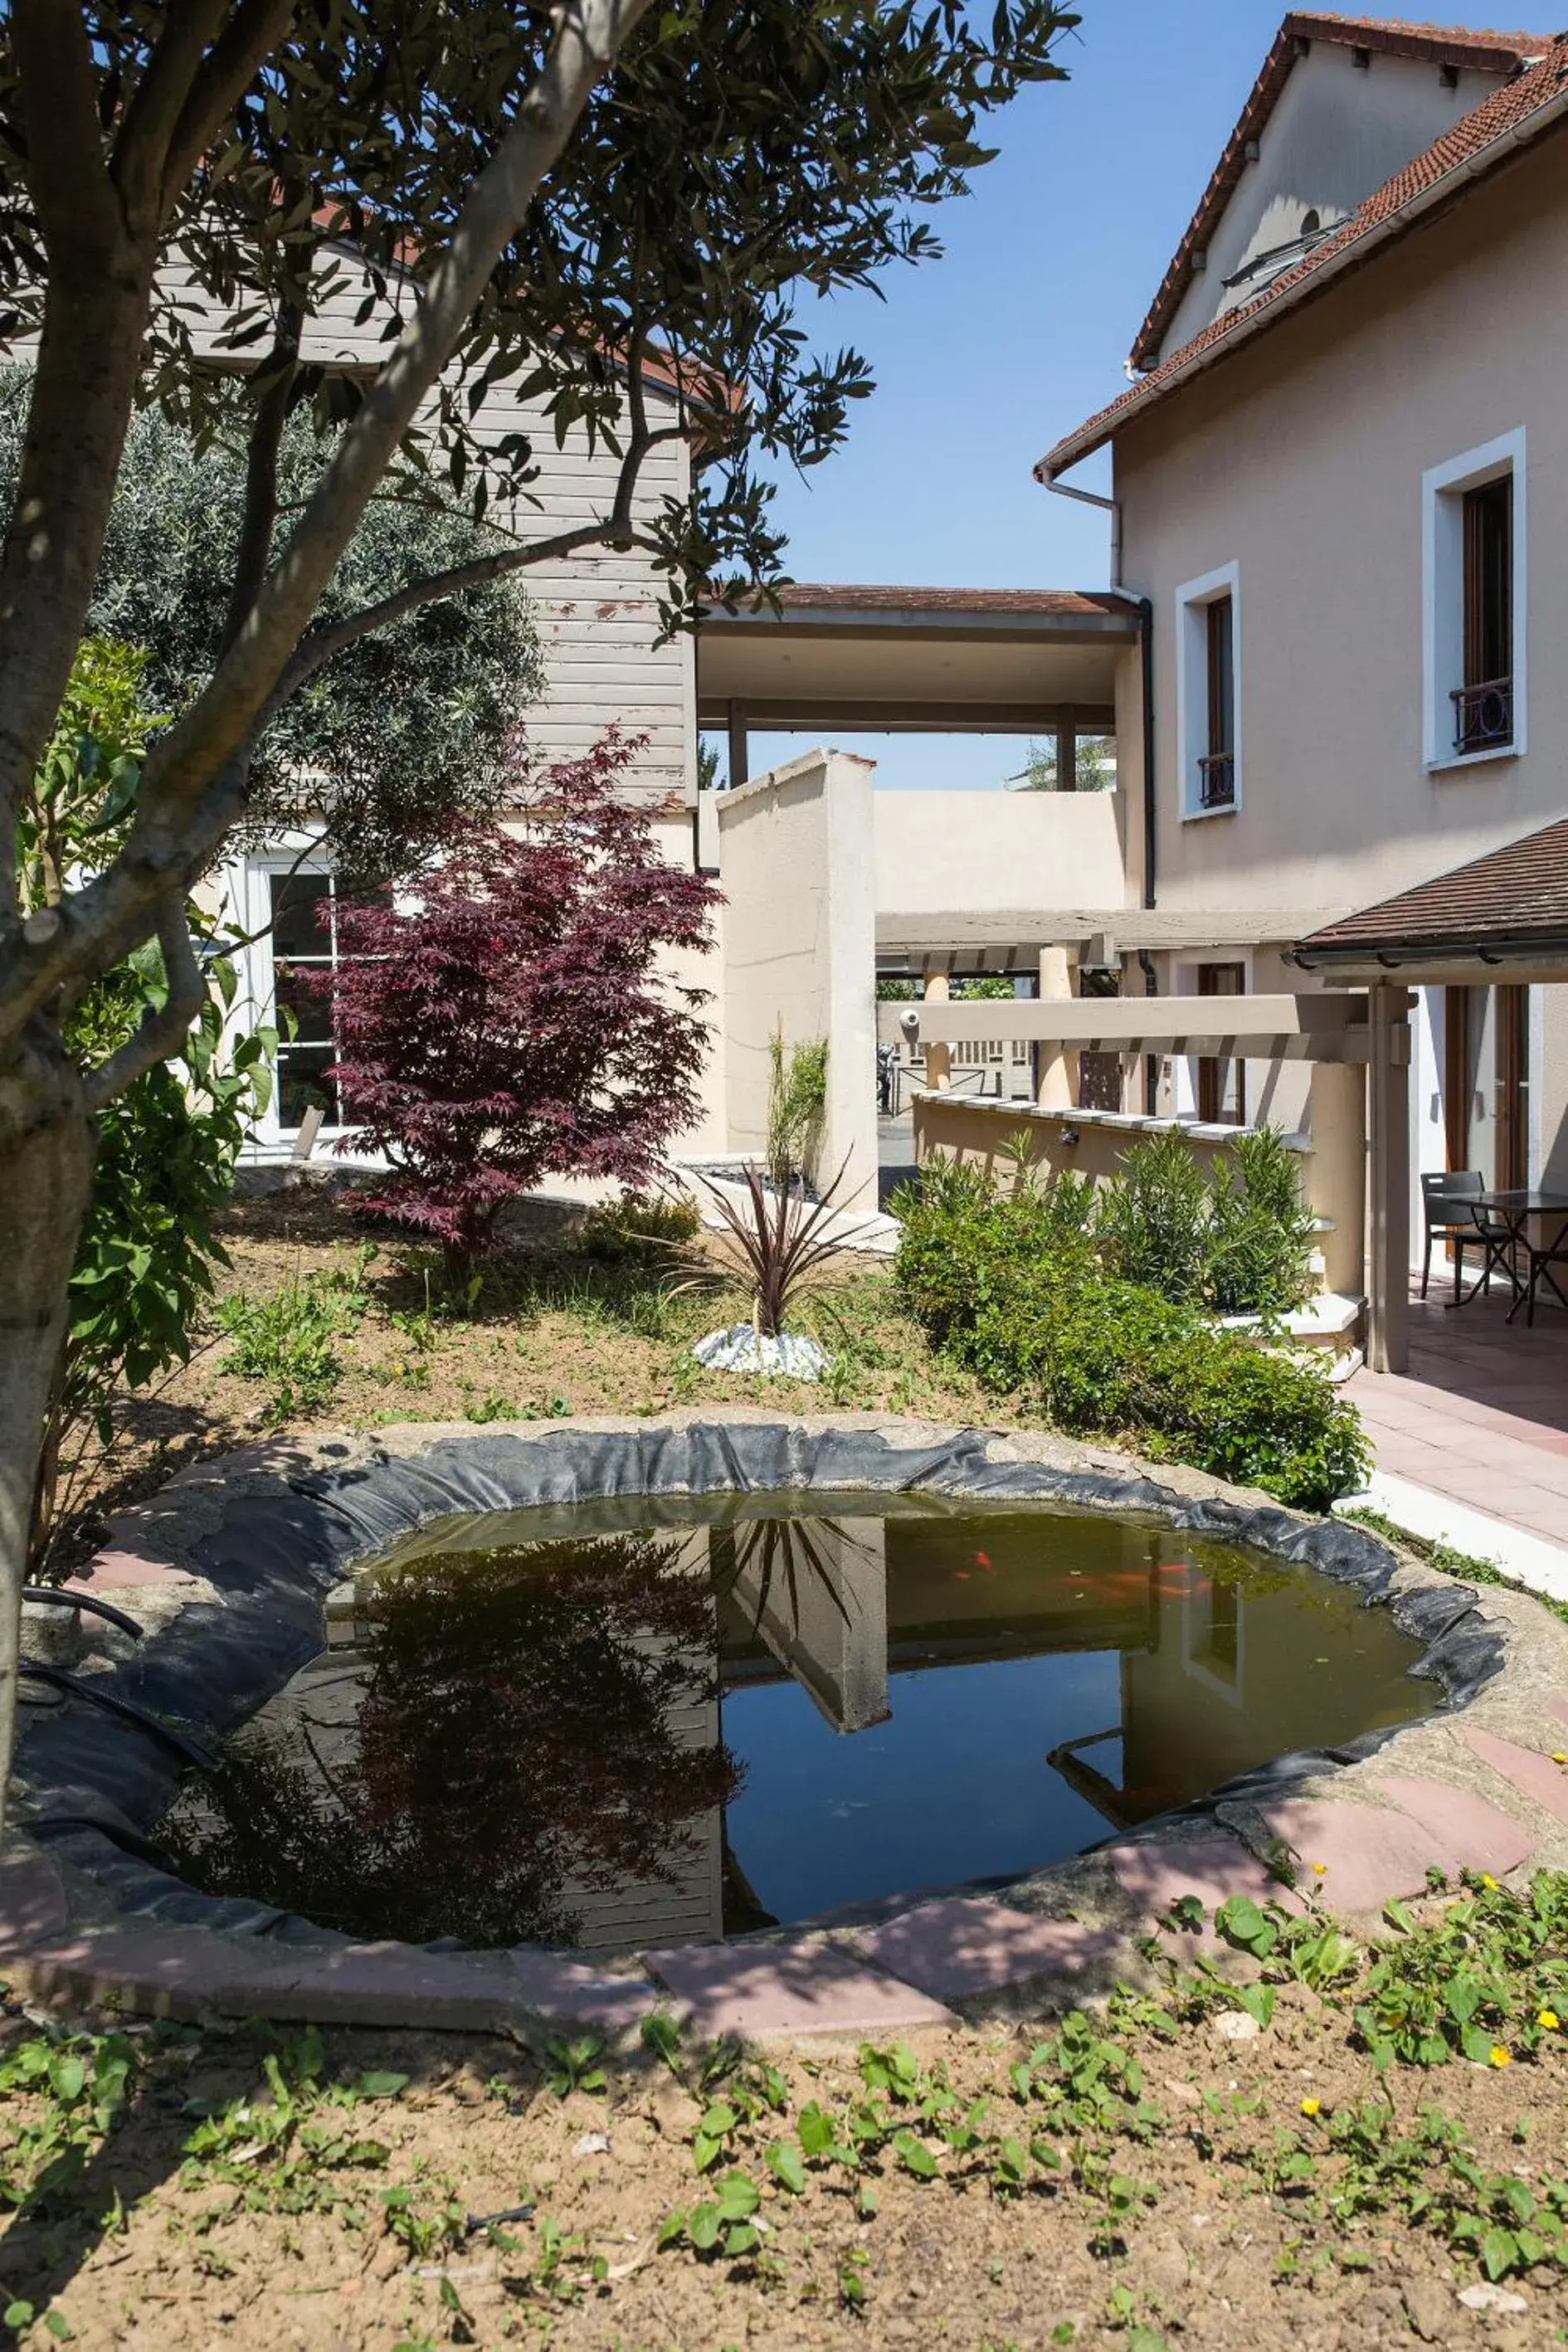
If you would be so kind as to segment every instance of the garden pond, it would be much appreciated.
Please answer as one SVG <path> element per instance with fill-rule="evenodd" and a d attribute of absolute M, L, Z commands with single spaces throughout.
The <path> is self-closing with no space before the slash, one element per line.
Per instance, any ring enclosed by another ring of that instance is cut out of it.
<path fill-rule="evenodd" d="M 954 1884 L 1006 1880 L 1079 1853 L 1295 1748 L 1334 1745 L 1416 1718 L 1442 1703 L 1437 1683 L 1411 1675 L 1422 1648 L 1351 1585 L 1147 1520 L 1035 1503 L 984 1507 L 932 1494 L 651 1496 L 448 1520 L 362 1564 L 329 1601 L 326 1649 L 232 1739 L 219 1770 L 190 1780 L 161 1833 L 174 1867 L 211 1893 L 257 1895 L 350 1933 L 485 1946 L 539 1939 L 606 1951 L 731 1935 Z"/>

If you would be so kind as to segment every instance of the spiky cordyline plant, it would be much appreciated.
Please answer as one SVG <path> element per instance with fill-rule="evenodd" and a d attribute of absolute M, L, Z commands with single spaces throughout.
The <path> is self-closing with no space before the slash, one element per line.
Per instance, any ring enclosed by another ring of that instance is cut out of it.
<path fill-rule="evenodd" d="M 781 1336 L 790 1305 L 822 1266 L 865 1228 L 836 1233 L 830 1226 L 837 1214 L 837 1199 L 849 1164 L 847 1155 L 815 1201 L 806 1197 L 798 1169 L 791 1163 L 773 1182 L 754 1165 L 744 1169 L 745 1201 L 738 1203 L 728 1191 L 703 1176 L 700 1180 L 714 1198 L 730 1258 L 725 1267 L 704 1265 L 692 1277 L 694 1283 L 715 1283 L 740 1271 L 747 1277 L 753 1294 L 752 1322 L 760 1338 Z"/>

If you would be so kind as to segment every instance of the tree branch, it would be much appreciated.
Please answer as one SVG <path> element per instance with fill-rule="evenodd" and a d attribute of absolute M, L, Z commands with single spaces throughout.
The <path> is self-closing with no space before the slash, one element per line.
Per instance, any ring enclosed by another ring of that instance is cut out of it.
<path fill-rule="evenodd" d="M 83 1098 L 88 1110 L 95 1114 L 148 1069 L 174 1053 L 201 1011 L 207 992 L 190 939 L 181 893 L 163 900 L 156 929 L 168 982 L 168 996 L 163 1007 L 145 1011 L 135 1034 L 83 1079 Z"/>
<path fill-rule="evenodd" d="M 472 315 L 493 268 L 568 140 L 594 85 L 650 0 L 570 0 L 562 9 L 542 70 L 490 162 L 473 182 L 447 244 L 411 316 L 344 436 L 237 638 L 192 708 L 162 740 L 146 767 L 132 852 L 159 860 L 177 853 L 172 837 L 208 777 L 252 730 L 377 485 Z"/>
<path fill-rule="evenodd" d="M 231 20 L 215 42 L 195 80 L 169 139 L 163 166 L 162 211 L 166 215 L 192 176 L 211 142 L 268 54 L 281 39 L 294 15 L 294 0 L 240 0 Z"/>
<path fill-rule="evenodd" d="M 308 634 L 284 671 L 264 713 L 263 724 L 330 658 L 349 645 L 397 622 L 411 612 L 529 567 L 564 557 L 594 545 L 615 544 L 657 551 L 655 542 L 627 534 L 616 513 L 602 522 L 582 525 L 545 540 L 510 546 L 426 577 L 337 622 Z"/>
<path fill-rule="evenodd" d="M 178 0 L 168 10 L 164 29 L 125 109 L 113 145 L 110 171 L 130 215 L 139 221 L 156 222 L 162 215 L 165 171 L 170 142 L 189 97 L 205 50 L 223 19 L 226 0 Z"/>
<path fill-rule="evenodd" d="M 197 872 L 237 800 L 247 750 L 334 568 L 432 385 L 462 338 L 497 261 L 525 217 L 548 171 L 560 156 L 601 73 L 612 61 L 651 0 L 562 0 L 543 67 L 491 160 L 472 183 L 443 254 L 240 630 L 195 703 L 157 743 L 144 766 L 138 814 L 116 864 L 66 901 L 58 934 L 41 944 L 0 935 L 0 1042 L 8 1041 L 53 992 L 84 971 L 104 970 L 144 935 L 148 910 Z M 0 794 L 19 745 L 6 741 L 5 612 L 0 609 Z M 58 707 L 80 622 L 77 613 L 53 707 Z M 89 592 L 102 524 L 92 541 L 85 593 Z"/>
<path fill-rule="evenodd" d="M 233 584 L 220 644 L 225 650 L 237 636 L 265 578 L 278 519 L 278 466 L 297 374 L 309 289 L 295 268 L 289 267 L 279 301 L 279 320 L 271 356 L 265 367 L 270 377 L 258 403 L 247 455 L 244 509 Z M 284 192 L 284 210 L 291 211 L 305 191 L 292 186 Z"/>
<path fill-rule="evenodd" d="M 60 267 L 72 257 L 89 267 L 123 239 L 123 225 L 106 162 L 97 105 L 97 81 L 87 26 L 74 0 L 13 0 L 10 31 L 18 80 L 20 110 L 27 150 L 26 172 L 51 263 Z"/>

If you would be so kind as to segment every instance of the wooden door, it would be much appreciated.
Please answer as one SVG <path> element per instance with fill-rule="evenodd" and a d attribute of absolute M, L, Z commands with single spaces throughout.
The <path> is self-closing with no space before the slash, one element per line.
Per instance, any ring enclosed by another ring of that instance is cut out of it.
<path fill-rule="evenodd" d="M 1447 1166 L 1449 1172 L 1469 1169 L 1475 1062 L 1472 1035 L 1471 991 L 1465 986 L 1450 986 L 1444 989 L 1443 1102 Z"/>
<path fill-rule="evenodd" d="M 1203 1122 L 1239 1126 L 1246 1123 L 1245 1067 L 1241 1061 L 1203 1056 L 1197 1060 L 1198 1117 Z M 1241 962 L 1205 963 L 1198 967 L 1198 994 L 1210 997 L 1240 996 L 1246 992 L 1246 967 Z"/>
<path fill-rule="evenodd" d="M 1529 989 L 1523 985 L 1498 985 L 1494 991 L 1496 1092 L 1495 1181 L 1501 1189 L 1523 1189 L 1529 1185 Z"/>

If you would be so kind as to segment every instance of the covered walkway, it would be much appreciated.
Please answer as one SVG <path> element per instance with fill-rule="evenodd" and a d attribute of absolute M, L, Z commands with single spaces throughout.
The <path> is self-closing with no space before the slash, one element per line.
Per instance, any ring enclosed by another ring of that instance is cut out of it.
<path fill-rule="evenodd" d="M 1413 1295 L 1409 1312 L 1409 1367 L 1404 1373 L 1359 1374 L 1348 1389 L 1373 1444 L 1379 1477 L 1407 1483 L 1435 1499 L 1430 1526 L 1418 1528 L 1520 1575 L 1530 1570 L 1537 1544 L 1558 1546 L 1563 1551 L 1561 1596 L 1568 1599 L 1568 1315 L 1554 1306 L 1540 1307 L 1533 1329 L 1506 1323 L 1509 1299 L 1502 1285 L 1456 1312 L 1444 1304 L 1436 1271 L 1428 1301 Z"/>

